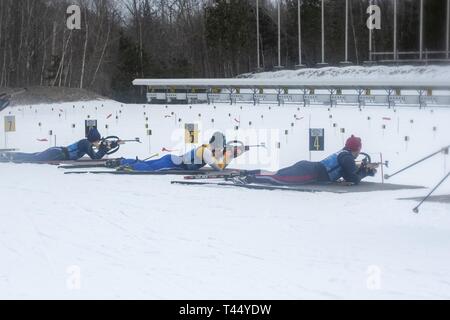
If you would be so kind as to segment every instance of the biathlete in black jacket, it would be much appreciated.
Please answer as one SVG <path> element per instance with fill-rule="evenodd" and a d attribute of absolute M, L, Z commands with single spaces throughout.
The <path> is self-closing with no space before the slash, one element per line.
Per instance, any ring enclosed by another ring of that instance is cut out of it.
<path fill-rule="evenodd" d="M 341 150 L 331 155 L 325 159 L 319 162 L 301 161 L 289 167 L 281 169 L 275 173 L 263 173 L 260 171 L 248 172 L 250 173 L 245 179 L 245 183 L 275 184 L 273 185 L 286 185 L 305 184 L 319 182 L 332 182 L 337 181 L 342 178 L 347 182 L 355 184 L 359 184 L 361 180 L 368 176 L 373 176 L 376 174 L 378 165 L 362 166 L 357 166 L 355 160 L 360 154 L 362 147 L 361 139 L 352 135 L 346 142 L 345 147 Z"/>
<path fill-rule="evenodd" d="M 50 148 L 42 152 L 34 153 L 20 153 L 16 152 L 8 153 L 0 153 L 0 162 L 15 162 L 36 163 L 56 161 L 77 160 L 87 155 L 94 160 L 102 159 L 106 155 L 108 151 L 117 147 L 117 142 L 109 143 L 102 143 L 101 135 L 96 128 L 92 128 L 89 132 L 86 138 L 66 147 L 56 147 Z M 94 150 L 95 147 L 97 151 Z"/>

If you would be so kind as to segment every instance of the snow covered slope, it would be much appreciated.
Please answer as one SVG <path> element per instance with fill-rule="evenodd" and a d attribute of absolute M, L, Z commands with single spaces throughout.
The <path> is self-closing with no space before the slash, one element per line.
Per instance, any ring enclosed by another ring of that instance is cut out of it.
<path fill-rule="evenodd" d="M 425 195 L 426 189 L 338 195 L 325 193 L 314 194 L 278 191 L 245 190 L 216 187 L 191 187 L 171 185 L 170 181 L 180 177 L 68 175 L 53 166 L 0 164 L 0 211 L 0 298 L 156 298 L 187 299 L 208 298 L 277 299 L 408 298 L 450 298 L 450 204 L 426 203 L 418 216 L 410 211 L 417 203 L 395 199 Z M 1 115 L 16 115 L 17 132 L 6 135 L 6 147 L 17 147 L 24 151 L 37 151 L 54 144 L 67 145 L 84 136 L 84 119 L 97 119 L 104 136 L 113 134 L 126 138 L 140 137 L 144 143 L 124 145 L 118 155 L 144 158 L 164 147 L 184 152 L 183 123 L 199 123 L 202 143 L 216 130 L 224 130 L 230 139 L 238 138 L 250 143 L 267 142 L 269 149 L 253 150 L 234 163 L 232 167 L 276 169 L 310 157 L 307 136 L 309 127 L 326 129 L 326 151 L 311 154 L 311 160 L 318 160 L 339 149 L 350 134 L 362 136 L 364 149 L 377 160 L 381 151 L 385 160 L 389 160 L 392 172 L 450 143 L 450 109 L 368 108 L 339 107 L 329 110 L 325 107 L 222 105 L 165 106 L 161 105 L 123 105 L 109 100 L 66 104 L 24 106 L 6 109 Z M 440 155 L 393 179 L 394 183 L 433 186 L 450 168 L 448 156 Z M 449 180 L 437 194 L 449 194 Z M 152 130 L 152 136 L 146 136 L 146 122 Z M 371 181 L 381 181 L 379 175 Z M 4 130 L 1 120 L 0 133 Z"/>
<path fill-rule="evenodd" d="M 285 70 L 274 72 L 266 72 L 254 74 L 244 74 L 239 77 L 241 78 L 268 79 L 287 79 L 320 80 L 352 80 L 357 79 L 362 81 L 375 80 L 398 81 L 401 83 L 403 81 L 439 80 L 449 82 L 450 80 L 450 66 L 441 66 L 431 65 L 429 66 L 372 66 L 368 67 L 362 66 L 336 67 L 314 68 L 308 68 L 297 70 Z"/>

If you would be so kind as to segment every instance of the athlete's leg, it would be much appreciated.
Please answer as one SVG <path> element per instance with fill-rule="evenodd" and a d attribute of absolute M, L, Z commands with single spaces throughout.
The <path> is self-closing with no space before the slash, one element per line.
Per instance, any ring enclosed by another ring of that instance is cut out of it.
<path fill-rule="evenodd" d="M 171 170 L 182 169 L 182 163 L 178 164 L 179 157 L 172 155 L 167 155 L 158 159 L 146 161 L 126 160 L 122 160 L 121 164 L 126 166 L 134 170 L 139 171 L 154 171 Z"/>
<path fill-rule="evenodd" d="M 65 160 L 65 153 L 61 148 L 55 147 L 56 148 L 51 148 L 39 153 L 10 153 L 6 155 L 11 161 L 18 162 L 37 162 L 54 161 L 58 161 Z"/>
<path fill-rule="evenodd" d="M 249 176 L 247 180 L 251 183 L 273 184 L 277 185 L 292 184 L 302 184 L 311 183 L 317 181 L 318 176 L 316 163 L 305 161 L 301 161 L 289 167 L 281 169 L 274 174 L 258 174 Z"/>

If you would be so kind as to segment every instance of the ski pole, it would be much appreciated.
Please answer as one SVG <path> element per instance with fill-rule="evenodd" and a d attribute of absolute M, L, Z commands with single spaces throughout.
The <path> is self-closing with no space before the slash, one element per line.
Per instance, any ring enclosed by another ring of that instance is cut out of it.
<path fill-rule="evenodd" d="M 437 184 L 425 198 L 413 209 L 413 212 L 417 214 L 418 212 L 419 214 L 419 209 L 420 207 L 439 187 L 450 175 L 450 172 Z"/>
<path fill-rule="evenodd" d="M 442 148 L 438 151 L 433 153 L 426 157 L 396 172 L 390 175 L 386 174 L 384 177 L 386 178 L 384 179 L 389 179 L 394 176 L 411 168 L 412 167 L 416 166 L 418 164 L 423 162 L 440 153 L 448 151 L 449 147 L 450 149 L 450 144 L 449 146 Z"/>

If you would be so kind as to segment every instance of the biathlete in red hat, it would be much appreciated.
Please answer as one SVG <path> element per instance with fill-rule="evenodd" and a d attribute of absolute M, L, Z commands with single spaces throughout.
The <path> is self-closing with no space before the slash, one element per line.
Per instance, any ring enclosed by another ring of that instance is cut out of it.
<path fill-rule="evenodd" d="M 362 147 L 361 139 L 352 135 L 346 142 L 345 147 L 341 150 L 331 155 L 325 159 L 319 162 L 301 161 L 289 167 L 281 169 L 275 173 L 263 173 L 259 170 L 250 172 L 245 178 L 245 183 L 257 183 L 281 185 L 292 184 L 305 184 L 319 182 L 330 182 L 337 181 L 342 178 L 346 181 L 355 184 L 359 184 L 362 179 L 368 176 L 374 176 L 377 172 L 377 165 L 367 166 L 358 166 L 354 160 L 359 157 Z"/>

